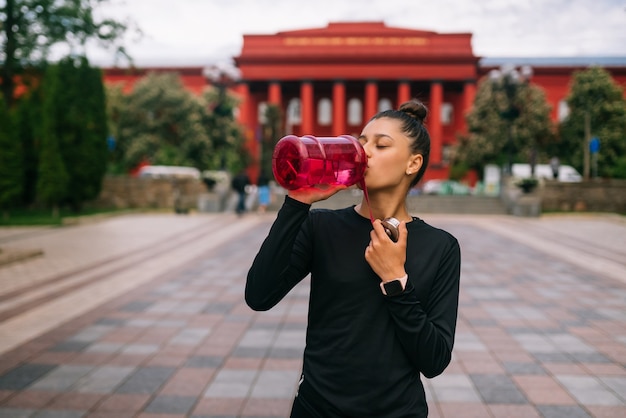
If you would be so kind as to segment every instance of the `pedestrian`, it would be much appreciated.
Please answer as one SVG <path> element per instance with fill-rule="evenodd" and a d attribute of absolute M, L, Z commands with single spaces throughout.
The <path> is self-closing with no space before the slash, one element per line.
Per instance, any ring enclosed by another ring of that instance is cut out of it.
<path fill-rule="evenodd" d="M 560 161 L 558 157 L 555 156 L 551 158 L 549 163 L 552 171 L 554 181 L 555 179 L 556 181 L 559 177 L 559 175 Z"/>
<path fill-rule="evenodd" d="M 259 202 L 258 211 L 260 213 L 265 213 L 270 202 L 270 196 L 269 179 L 267 175 L 263 172 L 260 173 L 257 183 L 258 197 L 258 204 Z"/>
<path fill-rule="evenodd" d="M 232 188 L 236 191 L 237 195 L 237 199 L 236 212 L 239 215 L 243 215 L 246 210 L 246 187 L 250 184 L 250 180 L 246 172 L 242 170 L 233 178 L 232 183 Z"/>
<path fill-rule="evenodd" d="M 428 417 L 428 408 L 421 375 L 431 378 L 442 373 L 451 360 L 458 308 L 460 269 L 460 247 L 455 237 L 408 213 L 406 198 L 409 190 L 421 179 L 428 164 L 431 140 L 423 123 L 428 111 L 420 101 L 412 100 L 401 105 L 399 109 L 382 111 L 370 120 L 359 137 L 368 157 L 368 167 L 365 174 L 366 192 L 360 204 L 338 210 L 310 209 L 312 203 L 328 198 L 347 186 L 324 186 L 289 191 L 266 238 L 249 269 L 245 292 L 246 303 L 253 309 L 261 311 L 271 309 L 298 283 L 310 274 L 309 312 L 302 373 L 290 417 Z M 394 216 L 399 222 L 399 237 L 396 243 L 389 238 L 380 220 Z"/>

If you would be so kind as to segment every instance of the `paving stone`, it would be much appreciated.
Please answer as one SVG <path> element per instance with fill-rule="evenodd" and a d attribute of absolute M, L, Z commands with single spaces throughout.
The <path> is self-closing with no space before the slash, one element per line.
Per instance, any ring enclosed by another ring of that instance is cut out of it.
<path fill-rule="evenodd" d="M 268 355 L 269 358 L 278 359 L 297 359 L 302 358 L 303 354 L 303 348 L 288 348 L 272 347 Z"/>
<path fill-rule="evenodd" d="M 68 365 L 60 365 L 33 384 L 30 388 L 37 390 L 45 390 L 62 392 L 72 387 L 83 377 L 93 370 L 94 366 Z"/>
<path fill-rule="evenodd" d="M 78 333 L 68 339 L 69 341 L 86 342 L 94 342 L 100 339 L 108 333 L 114 329 L 114 327 L 109 325 L 92 325 L 83 329 Z"/>
<path fill-rule="evenodd" d="M 10 408 L 4 408 L 0 407 L 0 418 L 30 418 L 37 411 L 32 409 Z"/>
<path fill-rule="evenodd" d="M 118 366 L 104 365 L 92 371 L 92 372 L 78 380 L 76 387 L 77 392 L 90 393 L 111 393 L 130 375 L 135 371 L 135 367 L 125 366 Z"/>
<path fill-rule="evenodd" d="M 0 376 L 0 390 L 22 390 L 28 387 L 38 380 L 58 367 L 57 365 L 45 364 L 31 364 L 27 363 L 10 370 Z"/>
<path fill-rule="evenodd" d="M 82 238 L 61 228 L 49 231 L 45 236 L 68 240 L 55 243 L 55 250 L 74 244 L 72 256 L 62 262 L 89 273 L 89 264 L 77 265 L 82 260 L 112 260 L 111 251 L 123 260 L 123 252 L 151 251 L 167 243 L 145 240 L 143 250 L 132 242 L 169 227 L 167 219 L 195 225 L 186 234 L 180 228 L 171 239 L 189 251 L 206 245 L 197 258 L 173 267 L 164 263 L 167 253 L 156 253 L 132 279 L 151 274 L 145 284 L 109 302 L 96 304 L 78 317 L 0 357 L 0 418 L 71 413 L 97 418 L 166 417 L 287 417 L 302 364 L 307 317 L 309 276 L 270 312 L 252 312 L 242 299 L 246 271 L 273 218 L 247 217 L 226 222 L 224 214 L 213 217 L 158 217 L 148 229 L 135 230 L 143 215 L 115 230 L 115 240 L 90 237 L 98 252 L 77 256 L 76 242 Z M 600 262 L 604 250 L 613 262 L 626 258 L 626 251 L 606 238 L 616 231 L 626 237 L 626 223 L 613 223 L 600 238 L 583 216 L 572 223 L 559 216 L 528 220 L 510 217 L 468 218 L 443 216 L 433 223 L 458 237 L 463 254 L 459 318 L 452 363 L 440 377 L 423 380 L 432 418 L 498 418 L 609 417 L 626 416 L 626 335 L 623 328 L 626 321 L 626 283 L 605 276 L 602 269 L 579 263 L 568 250 L 595 248 Z M 245 223 L 255 225 L 215 247 L 201 237 L 202 230 Z M 44 256 L 21 267 L 29 267 L 41 262 L 40 271 L 62 277 L 68 271 L 55 267 Z M 102 230 L 102 226 L 74 227 L 82 235 Z M 29 273 L 10 274 L 25 281 L 37 275 L 36 268 Z M 5 267 L 0 270 L 0 286 L 8 279 Z M 108 263 L 99 262 L 98 268 L 108 268 Z M 205 219 L 217 222 L 208 228 Z M 186 248 L 181 237 L 189 239 Z M 565 231 L 557 225 L 569 225 Z"/>
<path fill-rule="evenodd" d="M 215 398 L 248 398 L 253 382 L 257 375 L 257 371 L 253 370 L 230 370 L 222 369 L 217 375 L 204 394 L 204 397 Z"/>
<path fill-rule="evenodd" d="M 55 410 L 47 410 L 43 411 L 40 411 L 31 416 L 33 418 L 81 418 L 85 416 L 87 411 Z"/>
<path fill-rule="evenodd" d="M 536 407 L 542 415 L 543 418 L 592 418 L 585 410 L 578 406 L 552 406 L 540 405 Z"/>
<path fill-rule="evenodd" d="M 204 309 L 201 313 L 214 314 L 227 314 L 231 312 L 235 304 L 231 303 L 226 303 L 221 302 L 217 303 L 209 303 Z"/>
<path fill-rule="evenodd" d="M 445 373 L 429 381 L 436 398 L 440 402 L 467 402 L 478 403 L 481 401 L 480 396 L 472 382 L 467 375 L 461 374 L 445 374 Z"/>
<path fill-rule="evenodd" d="M 174 368 L 164 367 L 141 367 L 134 372 L 123 384 L 116 389 L 116 393 L 125 394 L 150 394 L 155 392 L 160 388 L 173 372 Z"/>
<path fill-rule="evenodd" d="M 569 355 L 564 353 L 556 352 L 549 353 L 543 352 L 530 352 L 531 355 L 538 361 L 542 363 L 573 363 L 573 358 Z"/>
<path fill-rule="evenodd" d="M 188 413 L 194 405 L 196 401 L 197 397 L 180 396 L 159 395 L 152 400 L 145 409 L 145 412 L 159 414 L 179 414 L 184 415 Z"/>
<path fill-rule="evenodd" d="M 184 366 L 194 368 L 216 368 L 221 366 L 224 361 L 224 357 L 218 356 L 191 356 L 186 362 Z"/>
<path fill-rule="evenodd" d="M 484 402 L 491 404 L 524 404 L 529 402 L 507 375 L 469 375 L 473 383 L 474 383 Z"/>
<path fill-rule="evenodd" d="M 141 300 L 137 300 L 131 302 L 127 304 L 121 308 L 122 311 L 131 312 L 141 312 L 145 311 L 155 303 L 153 301 Z"/>
<path fill-rule="evenodd" d="M 76 341 L 70 340 L 66 340 L 56 345 L 50 349 L 50 351 L 57 352 L 79 352 L 85 350 L 90 344 L 90 342 Z"/>
<path fill-rule="evenodd" d="M 265 370 L 260 372 L 256 382 L 253 387 L 250 397 L 255 398 L 284 399 L 291 399 L 295 396 L 296 390 L 300 375 L 299 371 L 271 371 Z"/>
<path fill-rule="evenodd" d="M 203 341 L 211 332 L 211 330 L 207 328 L 186 328 L 182 330 L 169 341 L 169 344 L 178 345 L 196 345 Z"/>
<path fill-rule="evenodd" d="M 594 377 L 588 376 L 579 376 L 557 375 L 556 377 L 563 386 L 582 404 L 589 405 L 618 406 L 623 404 L 623 401 L 618 398 L 610 388 L 605 385 L 599 380 Z"/>
<path fill-rule="evenodd" d="M 542 375 L 546 374 L 544 368 L 540 365 L 536 363 L 518 362 L 504 362 L 504 367 L 508 374 L 515 375 Z"/>
<path fill-rule="evenodd" d="M 253 347 L 237 347 L 232 353 L 232 357 L 253 358 L 263 358 L 267 357 L 268 353 L 268 348 L 260 347 L 261 348 Z"/>
<path fill-rule="evenodd" d="M 600 381 L 613 390 L 616 395 L 621 399 L 626 407 L 626 377 L 600 376 Z"/>

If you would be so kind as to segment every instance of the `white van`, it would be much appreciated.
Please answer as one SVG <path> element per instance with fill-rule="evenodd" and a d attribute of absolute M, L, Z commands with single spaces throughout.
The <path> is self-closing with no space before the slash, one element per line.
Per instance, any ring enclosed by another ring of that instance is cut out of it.
<path fill-rule="evenodd" d="M 145 178 L 189 178 L 200 179 L 200 172 L 196 167 L 176 166 L 148 165 L 141 168 L 138 173 L 138 177 Z"/>
<path fill-rule="evenodd" d="M 563 182 L 582 182 L 582 177 L 573 166 L 566 165 L 559 165 L 558 181 Z M 531 178 L 531 168 L 529 164 L 512 164 L 512 175 L 516 178 Z M 535 164 L 535 177 L 539 179 L 545 179 L 552 180 L 553 176 L 552 167 L 548 164 Z"/>

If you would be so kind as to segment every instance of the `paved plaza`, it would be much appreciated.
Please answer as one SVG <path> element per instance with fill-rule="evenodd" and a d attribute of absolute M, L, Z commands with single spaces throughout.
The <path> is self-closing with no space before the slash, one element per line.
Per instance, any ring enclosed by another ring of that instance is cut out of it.
<path fill-rule="evenodd" d="M 130 214 L 62 228 L 0 228 L 0 248 L 18 251 L 43 250 L 40 256 L 0 266 L 0 417 L 92 418 L 257 417 L 287 417 L 299 377 L 306 324 L 308 292 L 307 278 L 270 312 L 252 312 L 242 300 L 246 273 L 276 214 L 249 213 L 241 217 L 230 214 Z M 462 268 L 459 318 L 452 363 L 440 377 L 424 380 L 432 417 L 543 418 L 626 417 L 626 218 L 610 215 L 545 215 L 539 218 L 521 218 L 501 215 L 422 215 L 425 221 L 454 233 L 461 245 Z"/>

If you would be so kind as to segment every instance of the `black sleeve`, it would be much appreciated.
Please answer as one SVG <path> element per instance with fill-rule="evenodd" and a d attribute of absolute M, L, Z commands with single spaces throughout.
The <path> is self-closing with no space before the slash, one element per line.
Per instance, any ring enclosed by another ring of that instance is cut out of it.
<path fill-rule="evenodd" d="M 452 241 L 440 259 L 435 279 L 428 298 L 427 306 L 421 306 L 415 287 L 408 280 L 406 290 L 401 295 L 386 298 L 390 312 L 396 327 L 396 333 L 405 351 L 417 369 L 429 379 L 442 373 L 450 362 L 454 339 L 457 318 L 460 280 L 460 248 L 457 240 L 451 237 Z"/>
<path fill-rule="evenodd" d="M 311 251 L 307 246 L 311 244 L 301 226 L 308 221 L 310 206 L 286 196 L 285 200 L 268 234 L 255 258 L 251 267 L 248 272 L 245 293 L 246 304 L 254 310 L 261 311 L 268 310 L 274 306 L 298 283 L 310 272 L 309 264 Z"/>

